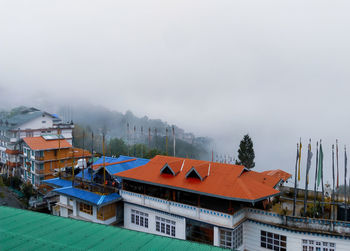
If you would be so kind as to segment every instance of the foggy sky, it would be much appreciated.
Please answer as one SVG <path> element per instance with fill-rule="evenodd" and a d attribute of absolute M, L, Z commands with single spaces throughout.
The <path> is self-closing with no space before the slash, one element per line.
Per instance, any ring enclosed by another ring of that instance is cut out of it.
<path fill-rule="evenodd" d="M 85 103 L 100 105 L 123 112 L 130 110 L 138 116 L 146 115 L 152 118 L 159 118 L 201 136 L 210 136 L 216 140 L 215 149 L 237 155 L 237 148 L 240 140 L 245 133 L 249 133 L 254 141 L 256 154 L 256 170 L 262 170 L 279 168 L 294 173 L 296 143 L 301 136 L 304 144 L 303 167 L 304 172 L 306 159 L 306 143 L 312 138 L 314 151 L 316 140 L 322 138 L 324 145 L 326 178 L 330 183 L 330 155 L 331 145 L 338 137 L 342 150 L 345 144 L 350 145 L 349 90 L 350 70 L 350 31 L 349 1 L 273 1 L 191 0 L 163 1 L 159 0 L 103 1 L 76 0 L 72 1 L 28 1 L 4 0 L 0 3 L 0 109 L 20 105 L 27 105 L 51 108 L 58 103 L 70 104 Z"/>

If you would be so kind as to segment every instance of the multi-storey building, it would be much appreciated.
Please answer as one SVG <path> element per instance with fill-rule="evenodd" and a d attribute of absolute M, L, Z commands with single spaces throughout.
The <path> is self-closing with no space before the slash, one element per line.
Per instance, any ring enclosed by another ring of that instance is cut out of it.
<path fill-rule="evenodd" d="M 203 242 L 217 246 L 239 250 L 325 250 L 329 251 L 342 250 L 347 250 L 350 237 L 350 224 L 345 222 L 304 218 L 282 215 L 269 211 L 265 208 L 271 198 L 280 194 L 279 187 L 292 175 L 280 170 L 259 173 L 236 165 L 162 156 L 156 156 L 148 164 L 117 174 L 122 180 L 122 187 L 120 194 L 124 202 L 124 227 L 130 229 L 182 239 Z"/>
<path fill-rule="evenodd" d="M 22 179 L 33 184 L 34 187 L 38 189 L 42 184 L 42 180 L 50 179 L 57 175 L 61 170 L 65 170 L 67 168 L 72 168 L 73 164 L 76 165 L 78 159 L 86 159 L 91 157 L 91 154 L 85 150 L 77 148 L 73 148 L 69 142 L 60 135 L 45 135 L 47 136 L 31 137 L 27 137 L 23 138 L 22 149 L 23 153 L 20 154 L 23 160 L 22 167 Z"/>
<path fill-rule="evenodd" d="M 5 172 L 11 175 L 15 174 L 16 167 L 20 167 L 21 163 L 23 162 L 20 155 L 21 151 L 21 145 L 23 137 L 36 137 L 44 135 L 55 135 L 60 134 L 70 143 L 72 143 L 72 130 L 74 127 L 73 123 L 63 123 L 61 119 L 56 115 L 41 111 L 35 108 L 19 108 L 11 113 L 0 116 L 0 172 Z M 22 169 L 17 169 L 18 171 Z"/>
<path fill-rule="evenodd" d="M 280 184 L 281 178 L 248 170 L 242 166 L 163 156 L 156 156 L 147 165 L 119 173 L 117 176 L 123 179 L 122 186 L 120 193 L 124 201 L 124 224 L 126 228 L 142 231 L 183 239 L 207 242 L 208 244 L 219 245 L 221 235 L 230 235 L 231 241 L 227 238 L 227 247 L 238 248 L 242 245 L 243 228 L 241 222 L 232 222 L 233 214 L 246 207 L 254 207 L 263 209 L 268 199 L 281 193 L 274 188 Z M 144 225 L 147 219 L 147 226 Z"/>

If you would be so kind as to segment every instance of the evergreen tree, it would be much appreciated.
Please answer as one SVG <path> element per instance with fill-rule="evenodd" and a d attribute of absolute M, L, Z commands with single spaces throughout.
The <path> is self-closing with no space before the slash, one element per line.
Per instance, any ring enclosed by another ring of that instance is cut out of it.
<path fill-rule="evenodd" d="M 240 144 L 238 152 L 238 161 L 236 161 L 236 164 L 242 165 L 249 169 L 253 168 L 255 166 L 255 162 L 254 161 L 255 155 L 253 147 L 253 143 L 251 139 L 248 134 L 246 134 L 241 141 Z"/>

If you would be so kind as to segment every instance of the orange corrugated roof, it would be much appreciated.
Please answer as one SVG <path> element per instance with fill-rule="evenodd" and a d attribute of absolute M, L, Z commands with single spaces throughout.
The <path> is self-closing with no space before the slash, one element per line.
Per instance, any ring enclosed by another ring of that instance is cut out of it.
<path fill-rule="evenodd" d="M 262 174 L 265 174 L 269 176 L 278 178 L 283 180 L 284 181 L 288 180 L 288 179 L 293 176 L 292 175 L 282 170 L 279 169 L 275 170 L 270 170 L 262 172 Z"/>
<path fill-rule="evenodd" d="M 164 186 L 171 187 L 214 196 L 246 201 L 257 201 L 279 193 L 279 191 L 274 189 L 274 185 L 275 179 L 268 177 L 264 180 L 264 176 L 254 171 L 248 171 L 243 166 L 228 164 L 211 162 L 199 160 L 188 159 L 158 155 L 152 159 L 146 165 L 118 173 L 117 176 L 128 179 Z M 169 174 L 160 174 L 160 170 L 166 163 L 170 163 L 178 160 L 185 161 L 182 171 L 180 171 L 178 175 L 174 176 Z M 195 178 L 186 178 L 187 172 L 193 167 L 204 176 L 208 175 L 208 170 L 210 162 L 210 174 L 202 181 Z"/>
<path fill-rule="evenodd" d="M 179 172 L 182 166 L 183 160 L 177 160 L 167 163 L 168 165 L 173 171 L 175 175 Z"/>
<path fill-rule="evenodd" d="M 58 149 L 59 147 L 62 148 L 71 148 L 72 146 L 68 141 L 64 139 L 58 140 L 46 140 L 42 137 L 41 136 L 37 137 L 27 137 L 23 138 L 24 142 L 33 150 L 39 150 Z"/>

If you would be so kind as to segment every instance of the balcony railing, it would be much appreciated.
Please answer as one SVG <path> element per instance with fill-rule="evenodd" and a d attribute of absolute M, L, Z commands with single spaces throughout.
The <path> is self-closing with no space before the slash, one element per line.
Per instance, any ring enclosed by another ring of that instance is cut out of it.
<path fill-rule="evenodd" d="M 16 155 L 22 152 L 19 150 L 6 149 L 6 153 L 12 155 Z"/>
<path fill-rule="evenodd" d="M 42 156 L 35 156 L 35 160 L 38 161 L 44 161 L 44 157 Z"/>
<path fill-rule="evenodd" d="M 244 214 L 240 211 L 232 215 L 212 210 L 189 205 L 167 200 L 162 199 L 141 194 L 131 192 L 123 190 L 120 190 L 120 193 L 124 201 L 133 203 L 141 205 L 174 214 L 179 215 L 197 220 L 204 221 L 210 223 L 227 227 L 233 227 L 238 223 L 244 218 Z"/>
<path fill-rule="evenodd" d="M 44 175 L 45 174 L 45 170 L 43 169 L 39 169 L 35 168 L 35 173 L 39 175 Z"/>

